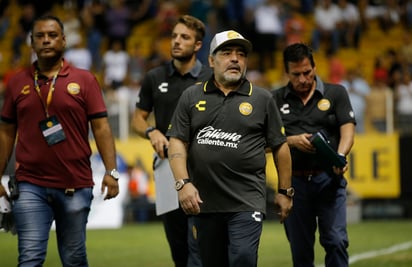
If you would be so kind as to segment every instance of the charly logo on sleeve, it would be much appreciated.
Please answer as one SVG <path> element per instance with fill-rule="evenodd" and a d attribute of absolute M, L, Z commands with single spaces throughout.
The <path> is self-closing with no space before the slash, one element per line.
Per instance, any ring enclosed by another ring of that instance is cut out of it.
<path fill-rule="evenodd" d="M 21 93 L 21 94 L 26 95 L 30 93 L 30 85 L 26 85 L 22 88 Z"/>
<path fill-rule="evenodd" d="M 206 126 L 198 132 L 197 137 L 196 135 L 197 143 L 200 144 L 225 147 L 237 149 L 241 139 L 242 135 L 239 134 L 235 132 L 232 133 L 223 131 L 222 129 L 216 129 L 212 126 Z"/>
<path fill-rule="evenodd" d="M 288 103 L 286 103 L 280 108 L 280 112 L 283 114 L 290 114 L 290 107 Z"/>
<path fill-rule="evenodd" d="M 195 106 L 198 110 L 199 111 L 205 111 L 206 109 L 206 101 L 204 100 L 200 100 Z"/>
<path fill-rule="evenodd" d="M 168 91 L 168 84 L 167 82 L 163 82 L 158 86 L 158 90 L 162 93 L 167 93 Z"/>

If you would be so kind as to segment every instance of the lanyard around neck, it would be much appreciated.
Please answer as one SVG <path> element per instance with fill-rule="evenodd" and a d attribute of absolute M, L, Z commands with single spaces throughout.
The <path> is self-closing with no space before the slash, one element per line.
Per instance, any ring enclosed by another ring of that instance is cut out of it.
<path fill-rule="evenodd" d="M 49 117 L 48 108 L 50 105 L 52 100 L 52 96 L 55 89 L 55 85 L 57 77 L 59 72 L 56 73 L 53 77 L 53 79 L 50 85 L 49 90 L 47 96 L 46 103 L 44 102 L 42 97 L 40 88 L 38 82 L 38 71 L 36 68 L 34 75 L 34 80 L 35 88 L 39 96 L 45 111 L 46 116 Z"/>

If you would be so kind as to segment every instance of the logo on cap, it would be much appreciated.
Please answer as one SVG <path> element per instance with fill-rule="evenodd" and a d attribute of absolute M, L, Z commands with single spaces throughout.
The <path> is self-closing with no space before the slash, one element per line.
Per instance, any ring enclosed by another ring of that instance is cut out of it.
<path fill-rule="evenodd" d="M 239 38 L 243 39 L 243 36 L 242 36 L 238 33 L 232 30 L 231 30 L 227 32 L 227 38 L 230 39 Z"/>
<path fill-rule="evenodd" d="M 251 51 L 252 49 L 252 44 L 239 33 L 235 31 L 231 30 L 222 32 L 216 34 L 213 39 L 210 46 L 210 54 L 212 54 L 216 52 L 219 48 L 226 44 L 235 44 L 243 46 L 247 53 Z"/>

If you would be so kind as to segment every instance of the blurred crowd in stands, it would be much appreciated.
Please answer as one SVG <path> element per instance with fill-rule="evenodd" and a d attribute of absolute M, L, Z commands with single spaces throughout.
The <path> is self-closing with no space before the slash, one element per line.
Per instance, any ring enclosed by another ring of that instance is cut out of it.
<path fill-rule="evenodd" d="M 2 93 L 9 78 L 25 64 L 30 64 L 35 58 L 30 52 L 29 32 L 33 18 L 48 13 L 59 16 L 64 23 L 67 44 L 66 59 L 76 66 L 92 71 L 100 81 L 111 111 L 116 115 L 118 103 L 126 103 L 129 114 L 133 112 L 138 96 L 141 80 L 147 70 L 169 60 L 169 36 L 176 18 L 182 14 L 190 14 L 202 20 L 207 27 L 207 32 L 199 59 L 207 64 L 208 49 L 211 38 L 216 32 L 228 29 L 237 30 L 254 43 L 254 53 L 250 55 L 248 77 L 251 81 L 271 90 L 282 84 L 282 77 L 270 78 L 272 71 L 281 71 L 283 67 L 278 58 L 284 46 L 296 42 L 310 43 L 315 53 L 325 54 L 329 74 L 322 80 L 343 84 L 349 92 L 359 123 L 357 127 L 358 133 L 365 133 L 367 128 L 379 132 L 391 132 L 393 128 L 403 132 L 412 132 L 412 41 L 410 32 L 412 28 L 412 1 L 400 0 L 220 0 L 54 0 L 31 1 L 27 0 L 1 0 L 0 5 L 0 36 L 2 68 L 1 75 L 3 82 L 0 87 Z M 358 51 L 357 57 L 362 57 L 362 44 L 372 22 L 384 36 L 394 29 L 402 29 L 404 39 L 400 46 L 381 48 L 375 56 L 374 66 L 359 66 L 347 68 L 342 61 L 354 59 L 338 57 L 343 49 Z M 364 68 L 373 68 L 372 77 L 365 77 Z"/>

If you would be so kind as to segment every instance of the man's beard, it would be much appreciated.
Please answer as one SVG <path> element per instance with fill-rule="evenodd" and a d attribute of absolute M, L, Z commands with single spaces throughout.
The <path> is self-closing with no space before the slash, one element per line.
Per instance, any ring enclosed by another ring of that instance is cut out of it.
<path fill-rule="evenodd" d="M 238 85 L 244 80 L 245 76 L 244 72 L 239 75 L 227 74 L 224 73 L 223 75 L 225 83 L 224 81 L 224 85 L 227 86 L 234 86 Z"/>
<path fill-rule="evenodd" d="M 193 56 L 193 53 L 189 53 L 191 54 L 187 53 L 186 55 L 186 53 L 182 55 L 173 55 L 172 53 L 172 58 L 176 59 L 177 60 L 182 62 L 186 62 L 191 60 Z"/>

